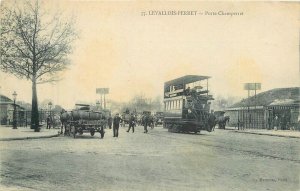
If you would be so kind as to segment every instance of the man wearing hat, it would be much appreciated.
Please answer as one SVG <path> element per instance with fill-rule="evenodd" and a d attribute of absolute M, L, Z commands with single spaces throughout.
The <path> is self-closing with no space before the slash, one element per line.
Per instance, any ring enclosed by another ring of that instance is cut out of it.
<path fill-rule="evenodd" d="M 134 115 L 132 112 L 129 120 L 129 127 L 127 131 L 128 133 L 130 130 L 132 126 L 132 132 L 134 133 L 135 119 Z"/>
<path fill-rule="evenodd" d="M 120 125 L 121 118 L 119 117 L 119 113 L 117 113 L 114 118 L 113 121 L 113 137 L 118 137 L 119 123 Z"/>

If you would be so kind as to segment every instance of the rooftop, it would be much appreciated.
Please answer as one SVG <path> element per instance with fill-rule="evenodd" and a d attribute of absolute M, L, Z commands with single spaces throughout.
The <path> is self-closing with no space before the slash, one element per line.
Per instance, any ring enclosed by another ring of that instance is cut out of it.
<path fill-rule="evenodd" d="M 246 99 L 241 100 L 241 101 L 236 103 L 229 107 L 230 108 L 234 108 L 252 106 L 269 106 L 270 104 L 275 105 L 279 103 L 282 104 L 289 104 L 297 102 L 300 100 L 300 87 L 291 87 L 289 88 L 278 88 L 263 92 L 260 93 L 255 96 L 252 96 Z"/>
<path fill-rule="evenodd" d="M 11 103 L 14 101 L 12 100 L 6 96 L 2 95 L 0 95 L 0 103 Z"/>
<path fill-rule="evenodd" d="M 183 76 L 179 78 L 178 78 L 165 82 L 165 87 L 172 85 L 188 84 L 194 82 L 203 80 L 211 78 L 209 76 L 205 76 L 193 75 L 186 75 L 184 76 Z"/>

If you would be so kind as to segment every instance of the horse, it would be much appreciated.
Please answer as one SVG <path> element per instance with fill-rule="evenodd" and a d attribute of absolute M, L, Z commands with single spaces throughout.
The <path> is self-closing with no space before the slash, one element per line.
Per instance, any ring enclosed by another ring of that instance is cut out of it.
<path fill-rule="evenodd" d="M 225 129 L 226 123 L 229 122 L 230 118 L 229 116 L 224 116 L 226 117 L 221 116 L 223 117 L 219 117 L 216 121 L 217 125 L 218 123 L 219 129 Z"/>
<path fill-rule="evenodd" d="M 61 134 L 63 134 L 63 128 L 64 130 L 64 135 L 71 133 L 69 131 L 69 129 L 67 129 L 68 121 L 69 121 L 71 116 L 70 115 L 68 112 L 63 110 L 61 113 L 60 117 L 61 125 Z"/>
<path fill-rule="evenodd" d="M 216 119 L 217 119 L 215 115 L 211 113 L 210 115 L 209 113 L 208 122 L 208 130 L 209 132 L 214 131 L 216 123 Z"/>

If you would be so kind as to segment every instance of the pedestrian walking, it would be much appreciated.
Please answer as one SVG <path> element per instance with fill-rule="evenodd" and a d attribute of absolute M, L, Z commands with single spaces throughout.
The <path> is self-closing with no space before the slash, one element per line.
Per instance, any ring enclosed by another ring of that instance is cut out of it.
<path fill-rule="evenodd" d="M 127 131 L 128 133 L 132 127 L 132 133 L 134 133 L 134 128 L 136 121 L 136 120 L 133 113 L 132 113 L 129 120 L 129 127 Z"/>
<path fill-rule="evenodd" d="M 51 127 L 51 117 L 49 115 L 46 120 L 47 125 L 46 129 L 50 129 Z"/>
<path fill-rule="evenodd" d="M 209 128 L 208 130 L 209 132 L 214 131 L 216 123 L 216 118 L 213 111 L 211 111 L 211 114 L 210 112 L 208 120 Z"/>
<path fill-rule="evenodd" d="M 112 127 L 112 119 L 111 114 L 108 119 L 108 124 L 110 130 Z"/>
<path fill-rule="evenodd" d="M 121 118 L 120 118 L 118 113 L 117 113 L 114 118 L 113 121 L 113 137 L 118 137 L 119 126 L 121 121 Z"/>
<path fill-rule="evenodd" d="M 147 133 L 148 132 L 147 127 L 149 124 L 149 118 L 147 114 L 145 114 L 142 119 L 142 122 L 144 126 L 144 133 Z"/>

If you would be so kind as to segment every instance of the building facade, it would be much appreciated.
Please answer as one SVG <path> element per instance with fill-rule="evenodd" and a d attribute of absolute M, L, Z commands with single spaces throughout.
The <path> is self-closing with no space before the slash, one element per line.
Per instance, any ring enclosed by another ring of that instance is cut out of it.
<path fill-rule="evenodd" d="M 22 126 L 24 125 L 25 113 L 25 109 L 19 105 L 17 104 L 14 105 L 14 104 L 13 100 L 12 100 L 7 97 L 3 95 L 0 95 L 0 124 L 3 125 L 12 125 L 13 123 L 13 118 L 14 106 L 16 110 L 16 118 L 17 126 Z"/>
<path fill-rule="evenodd" d="M 294 88 L 280 88 L 267 91 L 261 93 L 237 103 L 230 107 L 225 110 L 225 115 L 230 117 L 229 125 L 236 127 L 264 129 L 273 129 L 274 125 L 274 120 L 276 116 L 279 118 L 279 128 L 283 130 L 290 129 L 299 129 L 300 109 L 300 103 L 299 86 Z"/>

